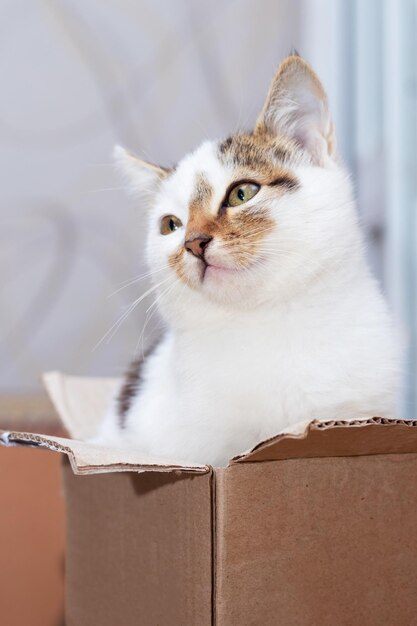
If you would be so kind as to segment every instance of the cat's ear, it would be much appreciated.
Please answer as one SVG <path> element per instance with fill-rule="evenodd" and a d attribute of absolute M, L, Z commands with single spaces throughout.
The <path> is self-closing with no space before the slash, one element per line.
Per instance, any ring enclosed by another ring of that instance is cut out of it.
<path fill-rule="evenodd" d="M 312 69 L 295 51 L 281 63 L 270 87 L 264 106 L 256 123 L 255 132 L 266 132 L 273 135 L 283 135 L 294 140 L 308 152 L 313 163 L 317 165 L 323 165 L 331 158 L 335 156 L 336 149 L 334 128 L 329 111 L 327 96 L 321 83 Z"/>
<path fill-rule="evenodd" d="M 128 182 L 131 192 L 135 194 L 146 195 L 152 195 L 157 189 L 161 181 L 169 174 L 169 170 L 147 162 L 142 160 L 127 150 L 117 144 L 113 151 L 113 157 L 117 168 L 122 174 Z"/>

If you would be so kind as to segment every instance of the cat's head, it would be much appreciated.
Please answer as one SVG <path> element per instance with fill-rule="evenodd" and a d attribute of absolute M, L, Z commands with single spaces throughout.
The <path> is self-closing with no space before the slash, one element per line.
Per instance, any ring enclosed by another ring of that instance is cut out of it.
<path fill-rule="evenodd" d="M 181 160 L 175 168 L 169 170 L 143 162 L 121 148 L 116 149 L 117 160 L 129 179 L 134 191 L 147 199 L 149 218 L 147 254 L 150 268 L 159 287 L 161 308 L 169 313 L 179 306 L 183 309 L 191 304 L 232 309 L 256 306 L 271 299 L 284 298 L 298 290 L 307 288 L 309 283 L 348 253 L 356 223 L 351 201 L 349 179 L 337 160 L 334 130 L 324 89 L 314 72 L 302 58 L 294 53 L 282 62 L 273 80 L 263 108 L 253 131 L 235 134 L 225 139 L 207 142 Z"/>

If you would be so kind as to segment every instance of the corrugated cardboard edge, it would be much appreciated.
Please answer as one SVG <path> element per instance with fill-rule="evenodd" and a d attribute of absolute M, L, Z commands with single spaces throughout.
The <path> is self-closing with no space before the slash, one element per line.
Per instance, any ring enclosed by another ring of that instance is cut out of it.
<path fill-rule="evenodd" d="M 250 450 L 233 458 L 229 465 L 238 463 L 280 460 L 294 458 L 330 457 L 335 456 L 358 456 L 378 454 L 412 453 L 417 451 L 417 420 L 408 420 L 378 417 L 347 420 L 313 421 L 309 423 L 302 422 L 287 430 L 258 444 Z"/>
<path fill-rule="evenodd" d="M 63 453 L 68 456 L 73 472 L 78 475 L 118 472 L 180 472 L 200 474 L 205 474 L 212 471 L 210 467 L 205 465 L 181 464 L 166 462 L 154 459 L 140 459 L 133 451 L 107 448 L 93 445 L 85 442 L 50 436 L 46 436 L 30 433 L 7 431 L 0 431 L 0 444 L 6 446 L 27 446 L 47 449 L 51 451 Z"/>

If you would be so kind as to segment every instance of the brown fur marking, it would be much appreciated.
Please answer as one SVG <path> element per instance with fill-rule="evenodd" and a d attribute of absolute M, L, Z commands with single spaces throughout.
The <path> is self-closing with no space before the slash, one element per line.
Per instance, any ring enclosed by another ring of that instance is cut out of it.
<path fill-rule="evenodd" d="M 130 365 L 125 375 L 123 384 L 116 399 L 118 418 L 119 416 L 119 425 L 122 430 L 125 426 L 127 413 L 131 406 L 134 398 L 138 392 L 141 380 L 141 375 L 145 359 L 149 357 L 151 353 L 155 350 L 159 343 L 159 341 L 157 341 L 146 350 L 143 357 L 135 359 Z"/>
<path fill-rule="evenodd" d="M 219 144 L 218 152 L 220 160 L 225 163 L 246 172 L 246 176 L 252 172 L 260 182 L 267 185 L 269 180 L 277 177 L 277 169 L 282 169 L 288 164 L 301 162 L 302 154 L 300 148 L 292 140 L 281 137 L 274 137 L 265 132 L 245 134 L 241 133 L 229 137 Z"/>
<path fill-rule="evenodd" d="M 189 209 L 189 216 L 186 233 L 186 240 L 191 239 L 201 234 L 210 235 L 209 227 L 212 220 L 211 215 L 211 202 L 213 195 L 213 189 L 201 173 L 197 178 L 194 194 L 190 202 Z"/>
<path fill-rule="evenodd" d="M 168 263 L 173 269 L 177 275 L 180 280 L 181 280 L 189 286 L 192 286 L 190 280 L 185 271 L 184 264 L 184 256 L 186 253 L 185 249 L 182 245 L 177 251 L 171 254 L 168 259 Z"/>
<path fill-rule="evenodd" d="M 212 187 L 205 178 L 203 174 L 199 174 L 197 178 L 195 190 L 190 206 L 194 206 L 197 207 L 201 205 L 205 206 L 209 205 L 211 198 L 213 194 L 213 189 Z"/>
<path fill-rule="evenodd" d="M 251 262 L 258 249 L 260 243 L 268 232 L 274 227 L 275 223 L 270 217 L 267 209 L 259 209 L 255 212 L 250 209 L 245 209 L 235 213 L 231 212 L 227 219 L 225 226 L 221 234 L 221 238 L 228 252 L 240 267 L 247 267 Z"/>

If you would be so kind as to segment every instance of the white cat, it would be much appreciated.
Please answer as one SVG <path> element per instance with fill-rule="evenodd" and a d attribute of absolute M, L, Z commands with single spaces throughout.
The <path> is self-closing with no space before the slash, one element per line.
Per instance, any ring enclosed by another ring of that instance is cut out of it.
<path fill-rule="evenodd" d="M 294 53 L 284 60 L 274 78 L 263 109 L 252 132 L 236 134 L 222 141 L 205 142 L 170 171 L 145 163 L 118 147 L 117 158 L 136 191 L 148 193 L 149 211 L 147 259 L 157 287 L 159 311 L 166 322 L 166 334 L 144 362 L 133 364 L 96 440 L 104 444 L 134 447 L 150 455 L 217 466 L 300 420 L 331 419 L 392 415 L 399 373 L 398 352 L 387 307 L 365 261 L 363 241 L 358 224 L 349 177 L 339 161 L 326 95 L 316 75 L 303 59 Z"/>

